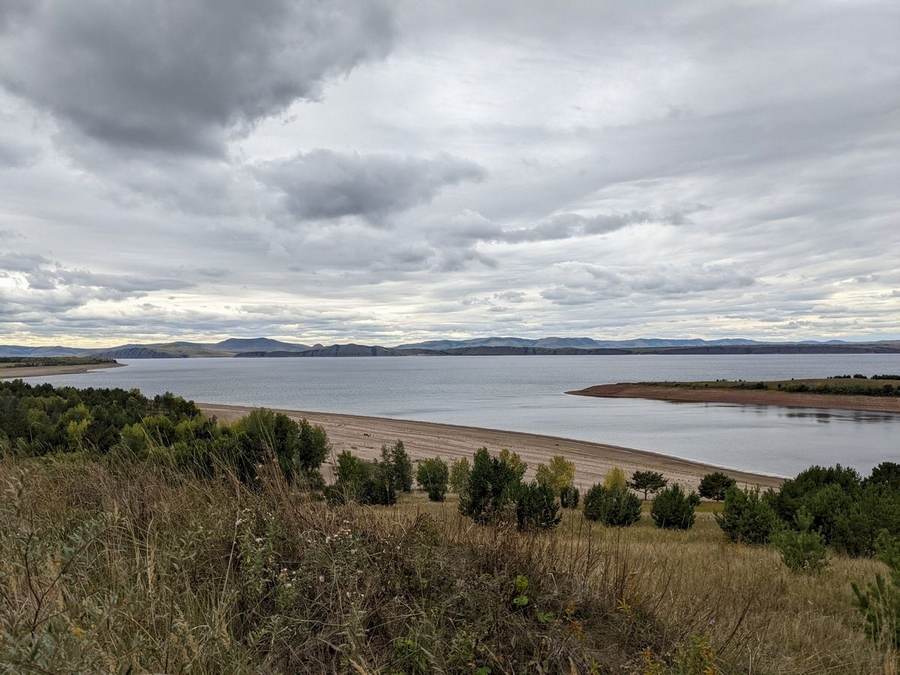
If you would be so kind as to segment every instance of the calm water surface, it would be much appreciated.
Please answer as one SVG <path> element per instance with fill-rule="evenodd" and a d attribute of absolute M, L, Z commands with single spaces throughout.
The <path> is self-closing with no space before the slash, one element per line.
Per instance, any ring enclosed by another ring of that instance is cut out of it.
<path fill-rule="evenodd" d="M 854 373 L 900 373 L 899 355 L 704 355 L 524 356 L 126 360 L 127 367 L 84 374 L 31 378 L 59 385 L 138 388 L 150 395 L 169 391 L 202 402 L 252 405 L 359 414 L 486 427 L 546 434 L 639 448 L 735 468 L 788 476 L 810 465 L 842 462 L 865 472 L 882 460 L 900 461 L 900 415 L 861 412 L 577 397 L 562 392 L 595 384 L 644 380 L 783 379 Z"/>

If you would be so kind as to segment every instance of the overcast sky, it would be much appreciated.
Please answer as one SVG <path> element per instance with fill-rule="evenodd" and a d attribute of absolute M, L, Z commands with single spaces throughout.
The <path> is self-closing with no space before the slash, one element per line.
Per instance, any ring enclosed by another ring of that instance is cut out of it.
<path fill-rule="evenodd" d="M 306 341 L 392 344 L 422 338 L 496 335 L 624 337 L 900 338 L 900 2 L 880 2 L 464 2 L 323 3 L 267 0 L 0 0 L 0 342 L 86 344 L 267 335 Z"/>

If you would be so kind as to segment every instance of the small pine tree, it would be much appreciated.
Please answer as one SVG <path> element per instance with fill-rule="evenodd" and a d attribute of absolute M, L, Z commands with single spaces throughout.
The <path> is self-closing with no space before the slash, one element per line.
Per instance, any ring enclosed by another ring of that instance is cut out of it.
<path fill-rule="evenodd" d="M 395 491 L 409 492 L 412 490 L 413 476 L 413 466 L 402 440 L 397 440 L 392 446 L 382 445 L 382 463 L 388 467 L 391 473 Z"/>
<path fill-rule="evenodd" d="M 430 500 L 439 502 L 444 500 L 447 491 L 449 472 L 447 465 L 440 457 L 422 460 L 419 464 L 417 471 L 416 479 L 420 486 L 427 491 Z"/>
<path fill-rule="evenodd" d="M 878 558 L 889 567 L 891 577 L 887 580 L 880 574 L 862 590 L 856 583 L 852 584 L 857 607 L 865 619 L 867 636 L 881 648 L 888 650 L 900 650 L 900 537 L 892 536 L 887 531 L 882 531 L 877 540 Z"/>
<path fill-rule="evenodd" d="M 643 493 L 645 502 L 647 500 L 650 493 L 655 493 L 662 489 L 667 485 L 667 481 L 661 473 L 653 471 L 635 471 L 632 476 L 629 486 L 635 490 Z"/>
<path fill-rule="evenodd" d="M 785 529 L 778 532 L 772 537 L 773 544 L 781 554 L 784 563 L 792 572 L 815 574 L 820 573 L 827 565 L 826 549 L 824 539 L 820 533 L 811 529 L 813 520 L 811 515 L 802 509 L 797 515 L 796 520 L 797 530 Z"/>
<path fill-rule="evenodd" d="M 557 526 L 561 520 L 555 494 L 549 486 L 541 485 L 536 482 L 520 485 L 516 493 L 516 517 L 518 529 L 523 531 L 536 528 L 547 529 Z"/>
<path fill-rule="evenodd" d="M 627 488 L 619 487 L 608 488 L 604 485 L 598 484 L 590 489 L 585 496 L 584 503 L 584 515 L 588 520 L 599 521 L 608 526 L 629 526 L 639 521 L 641 513 L 641 503 L 638 497 L 632 493 Z"/>
<path fill-rule="evenodd" d="M 578 507 L 580 496 L 579 490 L 575 487 L 570 485 L 571 486 L 564 487 L 560 492 L 560 503 L 563 508 L 574 509 Z"/>
<path fill-rule="evenodd" d="M 699 485 L 699 493 L 701 497 L 718 501 L 722 501 L 725 497 L 727 490 L 736 485 L 736 481 L 732 478 L 721 472 L 714 472 L 704 476 Z"/>
<path fill-rule="evenodd" d="M 465 492 L 461 496 L 459 506 L 460 512 L 481 523 L 504 517 L 504 509 L 514 497 L 519 486 L 524 464 L 516 463 L 511 457 L 518 458 L 507 451 L 506 457 L 501 451 L 501 457 L 491 457 L 486 448 L 481 448 L 475 453 L 472 469 Z"/>
<path fill-rule="evenodd" d="M 684 492 L 680 485 L 675 484 L 660 492 L 653 500 L 651 511 L 652 517 L 657 527 L 669 529 L 689 529 L 693 526 L 695 519 L 695 509 L 700 500 L 694 491 L 689 494 Z"/>
<path fill-rule="evenodd" d="M 726 492 L 724 508 L 721 514 L 715 514 L 716 522 L 729 538 L 735 542 L 750 544 L 766 544 L 779 524 L 777 516 L 767 501 L 762 498 L 758 489 L 751 491 L 733 487 Z"/>

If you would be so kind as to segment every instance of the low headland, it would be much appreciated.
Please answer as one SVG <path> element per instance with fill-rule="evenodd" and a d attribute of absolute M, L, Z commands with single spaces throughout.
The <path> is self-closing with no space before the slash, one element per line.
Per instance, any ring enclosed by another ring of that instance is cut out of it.
<path fill-rule="evenodd" d="M 123 365 L 113 359 L 98 357 L 0 357 L 0 380 L 52 375 L 71 374 L 78 374 L 100 369 L 121 367 Z"/>
<path fill-rule="evenodd" d="M 715 403 L 833 409 L 890 413 L 900 413 L 900 375 L 878 375 L 871 377 L 858 374 L 816 379 L 799 379 L 772 381 L 725 380 L 676 382 L 668 381 L 604 384 L 566 392 L 567 394 L 607 398 L 641 398 L 674 402 Z"/>

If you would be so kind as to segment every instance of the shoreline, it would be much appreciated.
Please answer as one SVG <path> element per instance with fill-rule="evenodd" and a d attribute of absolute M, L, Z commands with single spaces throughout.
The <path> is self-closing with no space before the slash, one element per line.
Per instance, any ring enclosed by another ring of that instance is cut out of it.
<path fill-rule="evenodd" d="M 303 418 L 326 429 L 335 454 L 347 449 L 366 460 L 380 457 L 380 445 L 401 439 L 413 460 L 439 456 L 448 461 L 463 457 L 471 458 L 475 450 L 483 446 L 494 452 L 506 447 L 519 454 L 529 467 L 526 477 L 532 478 L 537 464 L 548 462 L 553 455 L 562 454 L 576 465 L 576 486 L 583 490 L 602 480 L 608 470 L 614 466 L 621 467 L 628 476 L 635 470 L 658 470 L 670 480 L 695 489 L 705 474 L 719 470 L 733 477 L 740 484 L 763 489 L 780 486 L 784 479 L 780 477 L 733 469 L 648 451 L 606 444 L 537 434 L 459 425 L 347 414 L 304 411 L 271 408 L 295 419 Z M 233 421 L 256 409 L 252 406 L 203 403 L 196 403 L 204 413 L 225 421 Z"/>
<path fill-rule="evenodd" d="M 0 380 L 14 379 L 43 376 L 71 374 L 80 374 L 102 369 L 123 367 L 127 364 L 123 364 L 116 362 L 110 363 L 80 364 L 72 365 L 44 366 L 6 367 L 0 368 Z"/>
<path fill-rule="evenodd" d="M 900 397 L 808 393 L 765 390 L 719 388 L 693 388 L 658 385 L 621 383 L 596 385 L 579 390 L 567 391 L 571 395 L 605 398 L 639 398 L 680 403 L 721 403 L 741 405 L 758 405 L 803 408 L 844 410 L 900 414 Z"/>

